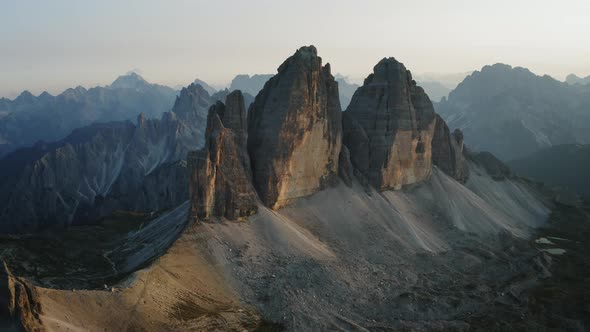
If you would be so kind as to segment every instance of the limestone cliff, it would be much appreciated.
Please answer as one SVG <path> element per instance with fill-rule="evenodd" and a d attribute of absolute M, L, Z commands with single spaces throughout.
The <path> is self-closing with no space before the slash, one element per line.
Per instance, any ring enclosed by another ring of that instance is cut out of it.
<path fill-rule="evenodd" d="M 275 209 L 284 205 L 291 199 L 307 196 L 321 189 L 327 181 L 338 173 L 338 162 L 342 138 L 341 111 L 337 83 L 332 75 L 328 64 L 322 67 L 322 62 L 314 46 L 300 48 L 278 68 L 278 73 L 267 82 L 250 107 L 248 133 L 248 149 L 252 164 L 254 186 L 263 202 L 268 206 Z"/>
<path fill-rule="evenodd" d="M 15 330 L 40 332 L 46 330 L 42 324 L 40 318 L 42 311 L 37 293 L 36 288 L 24 279 L 14 276 L 7 267 L 6 263 L 2 262 L 0 269 L 0 326 L 8 326 L 11 332 L 10 326 Z"/>
<path fill-rule="evenodd" d="M 432 154 L 433 164 L 440 168 L 444 172 L 450 176 L 461 182 L 466 182 L 468 175 L 468 168 L 466 164 L 463 151 L 464 145 L 462 132 L 458 129 L 451 133 L 445 121 L 438 115 L 436 115 L 436 123 L 434 135 L 432 142 Z"/>
<path fill-rule="evenodd" d="M 190 174 L 190 182 L 191 216 L 199 220 L 206 220 L 213 216 L 231 219 L 252 215 L 257 212 L 257 196 L 251 182 L 250 162 L 245 149 L 245 141 L 247 134 L 245 130 L 246 114 L 243 98 L 240 91 L 230 93 L 226 100 L 227 106 L 219 101 L 210 108 L 207 121 L 206 140 L 205 147 L 201 150 L 189 153 L 188 159 Z"/>
<path fill-rule="evenodd" d="M 384 58 L 374 68 L 373 73 L 366 78 L 364 84 L 356 91 L 346 112 L 346 117 L 343 123 L 344 141 L 350 151 L 352 163 L 368 180 L 377 190 L 399 189 L 405 185 L 421 181 L 429 177 L 432 171 L 432 141 L 435 124 L 435 115 L 431 101 L 422 88 L 417 86 L 410 73 L 404 66 L 393 58 Z"/>

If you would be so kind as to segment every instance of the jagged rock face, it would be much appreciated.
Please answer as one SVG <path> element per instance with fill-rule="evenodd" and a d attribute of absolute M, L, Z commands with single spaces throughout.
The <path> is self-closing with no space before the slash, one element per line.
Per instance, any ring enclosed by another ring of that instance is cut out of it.
<path fill-rule="evenodd" d="M 354 170 L 352 164 L 350 160 L 350 152 L 346 146 L 342 146 L 341 151 L 339 157 L 339 175 L 343 182 L 348 186 L 352 186 L 354 175 Z"/>
<path fill-rule="evenodd" d="M 248 149 L 252 164 L 254 184 L 262 201 L 271 208 L 279 208 L 292 199 L 309 195 L 321 189 L 328 180 L 338 172 L 338 161 L 342 138 L 341 111 L 337 84 L 330 71 L 329 65 L 323 66 L 314 46 L 300 48 L 280 66 L 277 74 L 267 82 L 250 107 Z"/>
<path fill-rule="evenodd" d="M 257 213 L 257 196 L 251 182 L 251 174 L 249 168 L 249 162 L 243 141 L 246 136 L 245 125 L 246 111 L 240 91 L 228 95 L 227 106 L 219 102 L 210 108 L 207 122 L 206 143 L 204 148 L 189 154 L 190 183 L 191 215 L 198 220 L 206 220 L 212 217 L 224 217 L 232 220 Z"/>
<path fill-rule="evenodd" d="M 14 276 L 7 267 L 6 263 L 2 262 L 0 269 L 0 324 L 14 328 L 15 331 L 44 331 L 46 330 L 42 324 L 40 318 L 42 310 L 38 295 L 35 287 L 25 280 Z"/>
<path fill-rule="evenodd" d="M 465 162 L 463 151 L 464 145 L 462 132 L 458 129 L 451 133 L 446 123 L 439 115 L 436 115 L 436 123 L 434 135 L 432 142 L 432 156 L 433 164 L 435 165 L 448 175 L 461 182 L 466 182 L 468 175 L 468 168 Z"/>
<path fill-rule="evenodd" d="M 374 72 L 365 79 L 364 85 L 356 91 L 348 108 L 343 123 L 345 136 L 344 141 L 350 150 L 352 163 L 369 181 L 378 190 L 398 189 L 405 185 L 421 181 L 429 177 L 432 171 L 432 154 L 431 145 L 435 124 L 435 115 L 431 101 L 421 88 L 412 79 L 411 74 L 403 65 L 392 58 L 384 58 L 374 68 Z"/>
<path fill-rule="evenodd" d="M 225 108 L 217 108 L 224 111 L 220 115 L 220 119 L 225 127 L 233 131 L 236 136 L 237 142 L 240 147 L 246 148 L 248 124 L 247 119 L 247 111 L 245 107 L 245 101 L 242 93 L 238 90 L 236 90 L 227 95 L 226 99 Z"/>
<path fill-rule="evenodd" d="M 0 162 L 0 231 L 13 233 L 28 232 L 46 228 L 63 227 L 71 224 L 92 222 L 117 210 L 129 210 L 141 212 L 149 212 L 172 208 L 188 199 L 188 177 L 185 164 L 179 161 L 185 160 L 188 152 L 202 147 L 206 121 L 208 93 L 197 85 L 192 85 L 182 91 L 172 111 L 163 114 L 161 119 L 149 119 L 143 115 L 138 116 L 136 125 L 129 122 L 120 122 L 95 125 L 78 129 L 62 141 L 21 150 L 9 155 Z"/>

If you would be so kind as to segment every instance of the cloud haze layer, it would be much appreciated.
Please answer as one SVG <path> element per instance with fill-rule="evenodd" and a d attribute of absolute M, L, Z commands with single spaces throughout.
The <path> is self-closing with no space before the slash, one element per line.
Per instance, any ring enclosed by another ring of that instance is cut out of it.
<path fill-rule="evenodd" d="M 71 86 L 107 85 L 117 76 L 137 67 L 149 81 L 170 85 L 187 84 L 197 77 L 213 84 L 225 84 L 237 73 L 274 73 L 281 61 L 301 45 L 315 44 L 324 60 L 332 64 L 333 70 L 358 78 L 367 75 L 375 63 L 384 56 L 394 56 L 416 73 L 449 73 L 476 70 L 487 64 L 500 62 L 527 67 L 539 74 L 546 73 L 561 79 L 571 72 L 584 77 L 590 74 L 590 45 L 587 41 L 590 30 L 590 2 L 586 0 L 570 0 L 566 3 L 547 0 L 500 0 L 496 1 L 438 0 L 310 1 L 272 1 L 268 0 L 242 1 L 219 0 L 213 1 L 83 1 L 13 1 L 0 2 L 0 96 L 12 96 L 26 88 L 35 93 L 45 90 L 55 93 Z"/>

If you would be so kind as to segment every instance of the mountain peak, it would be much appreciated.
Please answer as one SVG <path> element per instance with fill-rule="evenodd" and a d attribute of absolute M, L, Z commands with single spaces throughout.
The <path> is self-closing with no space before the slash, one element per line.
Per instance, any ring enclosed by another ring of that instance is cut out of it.
<path fill-rule="evenodd" d="M 30 91 L 26 90 L 25 90 L 14 100 L 17 101 L 30 101 L 35 99 L 35 97 Z"/>
<path fill-rule="evenodd" d="M 249 111 L 248 141 L 247 145 L 252 164 L 253 181 L 262 201 L 275 210 L 295 198 L 307 196 L 319 190 L 326 180 L 337 174 L 342 132 L 341 109 L 338 97 L 338 85 L 329 71 L 329 66 L 322 66 L 322 62 L 314 46 L 307 46 L 299 49 L 280 66 L 277 74 L 267 82 L 257 96 Z M 300 161 L 301 155 L 312 159 L 314 167 L 309 167 Z"/>
<path fill-rule="evenodd" d="M 390 57 L 381 59 L 374 67 L 373 73 L 369 74 L 361 87 L 357 89 L 343 117 L 344 143 L 349 148 L 352 165 L 378 190 L 400 189 L 404 186 L 425 180 L 432 174 L 432 138 L 435 130 L 436 120 L 432 104 L 422 88 L 418 87 L 405 66 L 394 58 Z M 449 131 L 440 134 L 443 140 Z"/>
<path fill-rule="evenodd" d="M 514 68 L 510 65 L 502 63 L 495 63 L 495 64 L 483 66 L 481 71 L 492 70 L 510 70 Z"/>
<path fill-rule="evenodd" d="M 365 80 L 364 84 L 372 83 L 376 83 L 380 84 L 394 80 L 393 77 L 397 77 L 400 78 L 407 75 L 407 78 L 410 82 L 412 79 L 410 72 L 406 68 L 403 63 L 399 62 L 393 57 L 388 57 L 381 60 L 374 66 L 373 73 L 368 76 Z"/>
<path fill-rule="evenodd" d="M 578 76 L 574 74 L 569 74 L 566 78 L 565 82 L 571 85 L 578 84 L 584 85 L 586 84 L 590 84 L 590 76 L 582 77 Z"/>
<path fill-rule="evenodd" d="M 311 45 L 307 46 L 304 46 L 299 48 L 297 52 L 299 54 L 305 56 L 313 57 L 317 57 L 317 50 L 315 46 Z"/>
<path fill-rule="evenodd" d="M 195 79 L 193 83 L 196 84 L 200 85 L 204 90 L 206 90 L 209 95 L 211 95 L 218 91 L 217 90 L 204 81 L 197 78 L 198 79 Z"/>
<path fill-rule="evenodd" d="M 182 118 L 187 119 L 195 117 L 198 118 L 198 121 L 204 120 L 205 114 L 199 114 L 203 110 L 207 110 L 211 103 L 210 96 L 206 90 L 199 84 L 192 83 L 189 86 L 182 88 L 176 100 L 172 110 L 175 114 Z"/>
<path fill-rule="evenodd" d="M 310 46 L 304 46 L 300 48 L 290 57 L 284 61 L 278 69 L 278 72 L 281 73 L 287 71 L 290 65 L 309 67 L 310 68 L 317 67 L 321 62 L 321 58 L 317 56 L 317 49 L 312 45 Z"/>
<path fill-rule="evenodd" d="M 124 75 L 119 76 L 110 86 L 112 88 L 140 88 L 144 86 L 150 84 L 138 74 L 134 72 L 131 72 Z"/>

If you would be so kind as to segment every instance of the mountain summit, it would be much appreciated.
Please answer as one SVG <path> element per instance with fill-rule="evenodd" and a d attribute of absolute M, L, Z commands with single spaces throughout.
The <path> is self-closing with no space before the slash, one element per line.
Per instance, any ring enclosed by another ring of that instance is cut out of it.
<path fill-rule="evenodd" d="M 309 195 L 319 190 L 329 178 L 337 173 L 342 134 L 341 113 L 338 91 L 338 85 L 331 73 L 329 63 L 322 67 L 322 61 L 313 45 L 299 49 L 278 68 L 278 74 L 268 80 L 250 108 L 248 132 L 248 151 L 252 160 L 252 168 L 254 184 L 263 202 L 271 207 L 278 207 L 292 199 Z"/>
<path fill-rule="evenodd" d="M 590 143 L 590 112 L 590 86 L 572 85 L 558 81 L 549 76 L 539 76 L 522 67 L 513 67 L 503 64 L 497 64 L 490 66 L 486 66 L 468 76 L 449 95 L 448 99 L 437 104 L 437 110 L 447 122 L 450 128 L 459 128 L 463 131 L 466 144 L 472 149 L 478 151 L 488 151 L 504 160 L 509 160 L 527 155 L 546 147 L 569 143 Z"/>
<path fill-rule="evenodd" d="M 373 73 L 366 78 L 363 85 L 354 94 L 344 116 L 345 143 L 349 148 L 353 165 L 366 176 L 370 183 L 379 190 L 398 189 L 405 185 L 422 181 L 430 176 L 432 171 L 432 141 L 435 125 L 435 113 L 431 102 L 421 87 L 417 86 L 410 73 L 403 64 L 392 58 L 384 58 L 374 68 Z"/>
<path fill-rule="evenodd" d="M 13 101 L 7 100 L 0 100 L 0 157 L 18 148 L 31 146 L 40 140 L 49 142 L 63 139 L 75 129 L 97 122 L 105 122 L 127 120 L 134 120 L 142 111 L 148 118 L 158 118 L 173 105 L 176 91 L 171 88 L 146 82 L 142 77 L 134 73 L 118 77 L 110 86 L 86 89 L 82 87 L 70 88 L 55 97 L 43 92 L 38 98 L 26 91 Z"/>
<path fill-rule="evenodd" d="M 134 72 L 129 73 L 124 75 L 119 76 L 110 86 L 112 88 L 120 89 L 124 88 L 141 89 L 149 85 L 149 84 L 143 77 L 138 74 Z"/>

